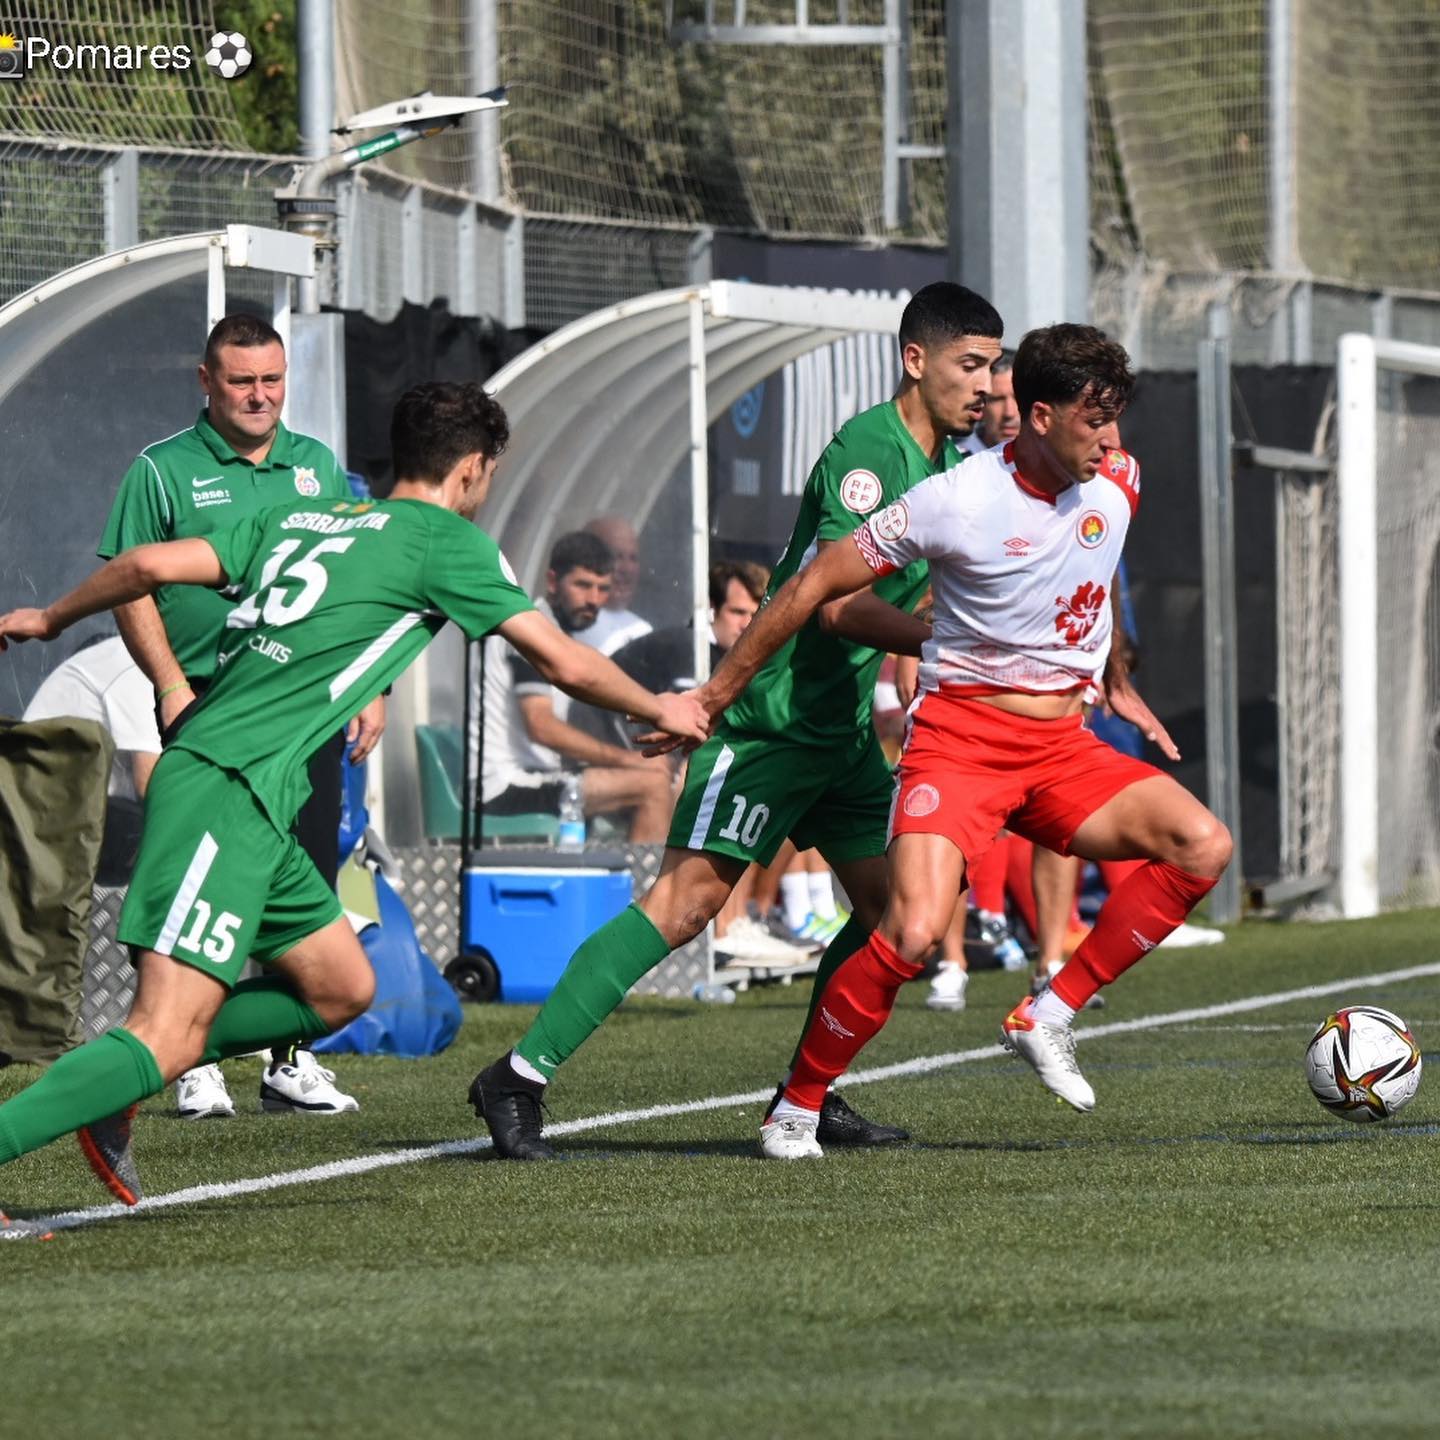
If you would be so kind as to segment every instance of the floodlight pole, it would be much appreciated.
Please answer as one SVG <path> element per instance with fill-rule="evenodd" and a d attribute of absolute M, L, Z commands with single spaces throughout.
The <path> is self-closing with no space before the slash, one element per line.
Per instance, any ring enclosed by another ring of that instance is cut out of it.
<path fill-rule="evenodd" d="M 467 113 L 496 108 L 506 104 L 503 86 L 473 99 L 440 98 L 463 107 L 452 113 L 402 122 L 379 136 L 331 154 L 325 154 L 297 171 L 290 185 L 275 192 L 282 228 L 309 236 L 315 241 L 319 258 L 329 261 L 336 246 L 337 199 L 327 191 L 332 178 L 365 162 L 458 125 Z M 296 309 L 301 314 L 319 314 L 319 279 L 299 283 Z M 423 109 L 428 100 L 433 108 L 435 102 L 427 95 L 400 104 L 403 109 Z M 352 128 L 363 128 L 374 111 L 350 121 Z M 382 108 L 393 113 L 394 105 Z"/>
<path fill-rule="evenodd" d="M 333 0 L 297 0 L 297 34 L 299 61 L 299 134 L 301 154 L 312 161 L 322 158 L 329 153 L 331 132 L 335 122 L 334 15 Z"/>

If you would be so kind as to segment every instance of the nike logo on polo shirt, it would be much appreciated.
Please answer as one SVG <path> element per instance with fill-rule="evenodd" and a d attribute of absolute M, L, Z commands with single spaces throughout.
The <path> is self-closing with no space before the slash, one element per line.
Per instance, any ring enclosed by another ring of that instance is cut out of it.
<path fill-rule="evenodd" d="M 224 477 L 198 477 L 192 476 L 192 486 L 197 488 L 224 483 Z"/>

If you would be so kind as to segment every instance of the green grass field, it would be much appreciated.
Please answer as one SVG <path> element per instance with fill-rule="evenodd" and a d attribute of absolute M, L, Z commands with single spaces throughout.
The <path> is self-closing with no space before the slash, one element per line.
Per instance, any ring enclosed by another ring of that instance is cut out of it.
<path fill-rule="evenodd" d="M 1364 1426 L 1393 1438 L 1436 1434 L 1440 1337 L 1439 1081 L 1432 1078 L 1397 1123 L 1365 1129 L 1330 1118 L 1307 1094 L 1299 1061 L 1311 1028 L 1337 1004 L 1371 1000 L 1405 1015 L 1423 1041 L 1440 1031 L 1440 975 L 1301 1001 L 1083 1042 L 1078 1055 L 1100 1098 L 1090 1117 L 1064 1109 L 1016 1062 L 991 1057 L 850 1090 L 859 1109 L 913 1129 L 911 1146 L 786 1167 L 754 1158 L 755 1104 L 587 1129 L 564 1140 L 564 1163 L 516 1167 L 473 1153 L 129 1215 L 0 1247 L 0 1431 L 12 1436 L 389 1435 L 623 1436 L 1320 1437 Z M 325 1120 L 245 1114 L 232 1121 L 180 1122 L 165 1096 L 137 1124 L 137 1150 L 151 1195 L 479 1135 L 463 1097 L 471 1075 L 522 1030 L 529 1008 L 470 1009 L 458 1044 L 428 1062 L 341 1059 L 340 1080 L 362 1100 L 361 1114 Z M 787 1057 L 805 1002 L 799 987 L 753 991 L 731 1007 L 633 1001 L 579 1054 L 552 1089 L 553 1121 L 761 1089 Z M 1439 960 L 1433 911 L 1357 925 L 1247 925 L 1217 950 L 1153 954 L 1112 991 L 1110 1008 L 1081 1027 L 1231 1001 Z M 986 1046 L 1019 990 L 1013 976 L 977 974 L 963 1016 L 930 1014 L 916 985 L 861 1063 L 872 1066 Z M 0 1206 L 20 1218 L 97 1205 L 105 1199 L 69 1140 L 9 1167 L 0 1178 Z M 241 1108 L 255 1107 L 257 1062 L 225 1067 Z M 0 1095 L 10 1095 L 36 1072 L 0 1071 Z"/>

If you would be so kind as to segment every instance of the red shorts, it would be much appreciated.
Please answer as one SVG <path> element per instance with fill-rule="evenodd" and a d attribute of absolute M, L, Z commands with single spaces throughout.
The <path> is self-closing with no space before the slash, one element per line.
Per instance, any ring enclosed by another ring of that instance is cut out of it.
<path fill-rule="evenodd" d="M 1054 719 L 1040 719 L 1013 714 L 978 701 L 928 691 L 912 712 L 891 810 L 890 837 L 910 833 L 942 834 L 954 841 L 971 867 L 987 852 L 1002 827 L 1065 855 L 1076 831 L 1087 818 L 1127 786 L 1164 772 L 1113 749 L 1084 727 L 1081 713 Z"/>

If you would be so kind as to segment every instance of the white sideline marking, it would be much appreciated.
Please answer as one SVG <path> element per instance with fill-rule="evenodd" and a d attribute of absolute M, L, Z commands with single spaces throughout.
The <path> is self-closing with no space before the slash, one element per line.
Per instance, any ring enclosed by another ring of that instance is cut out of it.
<path fill-rule="evenodd" d="M 493 1147 L 489 1136 L 364 1156 L 249 1179 L 201 1185 L 145 1197 L 134 1207 L 113 1203 L 41 1218 L 12 1221 L 8 1229 L 0 1230 L 0 1239 L 17 1239 L 180 1206 L 349 1177 L 446 1156 L 478 1153 Z M 1381 986 L 1440 975 L 1440 962 L 1200 1007 L 1086 1027 L 1076 1032 L 1077 1042 L 1113 1035 L 1155 1029 L 1252 1011 L 1365 986 Z M 556 1137 L 670 1117 L 762 1103 L 772 1097 L 773 1086 L 746 1092 L 601 1114 L 546 1126 L 546 1136 Z M 928 1073 L 974 1061 L 1007 1056 L 999 1043 L 852 1072 L 845 1077 L 847 1087 Z"/>

